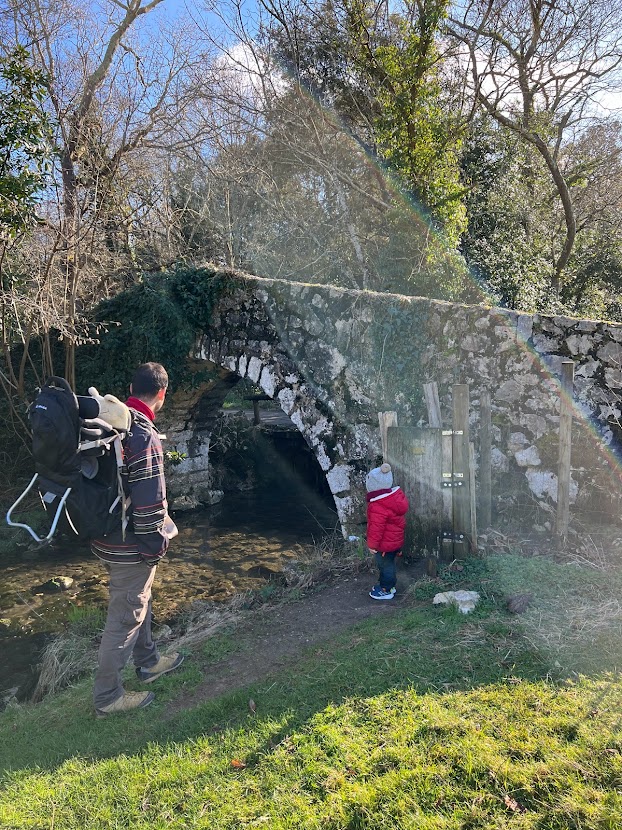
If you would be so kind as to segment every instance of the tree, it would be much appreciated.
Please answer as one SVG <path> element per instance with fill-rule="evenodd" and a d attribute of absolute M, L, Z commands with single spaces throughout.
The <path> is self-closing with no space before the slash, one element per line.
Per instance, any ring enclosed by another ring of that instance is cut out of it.
<path fill-rule="evenodd" d="M 463 192 L 459 182 L 459 155 L 462 120 L 451 100 L 447 78 L 442 75 L 442 58 L 438 48 L 438 33 L 446 13 L 447 0 L 409 0 L 397 6 L 386 2 L 374 4 L 359 0 L 297 4 L 294 8 L 272 0 L 262 3 L 275 23 L 267 36 L 273 55 L 296 73 L 297 81 L 314 95 L 323 106 L 331 108 L 361 146 L 376 157 L 406 196 L 415 200 L 440 224 L 452 243 L 456 244 L 464 225 Z"/>
<path fill-rule="evenodd" d="M 462 161 L 463 180 L 468 193 L 466 203 L 468 226 L 461 240 L 461 249 L 474 276 L 494 304 L 529 311 L 541 310 L 546 307 L 552 273 L 550 257 L 551 239 L 558 235 L 555 205 L 550 198 L 550 188 L 543 161 L 534 156 L 513 132 L 501 126 L 484 114 L 473 120 L 469 134 L 465 140 Z M 529 178 L 524 175 L 527 167 L 530 172 Z"/>
<path fill-rule="evenodd" d="M 22 399 L 24 390 L 25 355 L 31 330 L 28 326 L 22 328 L 20 316 L 22 287 L 19 274 L 14 271 L 9 261 L 11 252 L 23 237 L 37 222 L 37 206 L 44 188 L 49 181 L 52 154 L 50 121 L 42 108 L 46 93 L 46 77 L 32 66 L 29 55 L 23 47 L 17 46 L 0 59 L 0 332 L 5 371 L 0 371 L 0 385 L 7 400 Z M 22 350 L 18 357 L 18 363 L 14 367 L 13 346 L 18 341 Z M 20 419 L 18 408 L 10 406 L 10 417 Z"/>
<path fill-rule="evenodd" d="M 422 205 L 416 196 L 434 192 L 432 155 L 438 161 L 443 155 L 441 117 L 435 122 L 434 133 L 440 140 L 421 166 L 416 167 L 431 116 L 429 105 L 435 95 L 422 93 L 432 67 L 420 67 L 421 106 L 417 148 L 390 155 L 394 116 L 385 119 L 386 153 L 380 147 L 383 88 L 371 77 L 374 72 L 361 44 L 361 26 L 373 27 L 374 48 L 404 40 L 402 25 L 391 19 L 386 4 L 371 21 L 346 3 L 275 3 L 265 0 L 257 36 L 245 30 L 242 14 L 226 21 L 235 45 L 227 49 L 225 37 L 220 40 L 224 52 L 221 84 L 202 105 L 203 116 L 224 126 L 203 151 L 190 182 L 209 196 L 205 215 L 224 243 L 221 258 L 261 274 L 366 288 L 452 297 L 464 282 L 464 266 L 442 232 L 443 218 L 463 216 L 460 184 L 448 199 L 447 183 L 434 204 Z M 401 59 L 399 50 L 383 58 L 388 66 Z M 403 158 L 412 161 L 411 171 L 397 169 Z M 414 56 L 417 38 L 413 35 L 408 44 Z M 186 203 L 197 205 L 190 191 Z M 225 15 L 225 5 L 219 4 L 219 13 Z"/>
<path fill-rule="evenodd" d="M 36 207 L 41 191 L 45 187 L 51 165 L 51 126 L 42 106 L 46 93 L 46 79 L 43 73 L 32 67 L 28 53 L 23 47 L 19 46 L 0 59 L 0 244 L 4 247 L 21 233 L 33 225 L 36 220 Z"/>
<path fill-rule="evenodd" d="M 75 347 L 89 335 L 84 322 L 84 308 L 111 289 L 111 277 L 141 270 L 135 258 L 133 227 L 135 216 L 145 209 L 140 194 L 133 189 L 149 156 L 154 160 L 169 147 L 193 141 L 194 136 L 183 134 L 190 124 L 185 114 L 197 94 L 192 73 L 205 62 L 201 47 L 182 23 L 167 26 L 164 20 L 150 28 L 148 21 L 163 0 L 105 0 L 100 11 L 80 0 L 67 0 L 54 4 L 43 4 L 36 0 L 10 0 L 1 19 L 5 43 L 18 39 L 30 42 L 38 70 L 44 73 L 48 99 L 57 128 L 58 163 L 42 214 L 45 221 L 35 242 L 36 262 L 43 283 L 42 294 L 54 309 L 54 324 L 65 344 L 65 375 L 72 384 L 75 379 Z"/>
<path fill-rule="evenodd" d="M 559 297 L 564 287 L 565 272 L 570 262 L 577 235 L 577 195 L 582 177 L 567 147 L 585 128 L 599 118 L 598 104 L 604 104 L 603 97 L 619 78 L 622 64 L 622 7 L 607 0 L 580 0 L 572 4 L 559 0 L 492 0 L 486 3 L 470 0 L 465 4 L 455 6 L 448 21 L 447 30 L 463 48 L 458 55 L 468 66 L 471 92 L 477 105 L 502 126 L 513 132 L 543 160 L 564 218 L 564 234 L 560 244 L 553 247 L 551 258 L 552 267 L 551 286 Z M 527 182 L 535 180 L 528 160 L 523 174 Z"/>
<path fill-rule="evenodd" d="M 496 303 L 529 311 L 565 312 L 582 316 L 619 319 L 620 307 L 615 298 L 620 289 L 620 260 L 622 255 L 622 145 L 620 124 L 612 123 L 590 127 L 572 143 L 564 146 L 560 158 L 575 171 L 573 200 L 578 232 L 567 267 L 561 295 L 555 295 L 549 290 L 554 277 L 551 251 L 561 249 L 565 236 L 565 223 L 543 159 L 515 133 L 483 114 L 472 122 L 462 158 L 463 180 L 468 192 L 467 202 L 468 228 L 461 242 L 461 248 L 472 270 Z"/>

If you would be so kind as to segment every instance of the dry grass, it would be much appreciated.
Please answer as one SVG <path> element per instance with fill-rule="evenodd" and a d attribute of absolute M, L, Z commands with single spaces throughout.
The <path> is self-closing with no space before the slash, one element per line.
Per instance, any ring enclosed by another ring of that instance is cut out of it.
<path fill-rule="evenodd" d="M 244 607 L 247 603 L 247 598 L 245 594 L 240 594 L 233 597 L 226 605 L 206 602 L 193 604 L 190 610 L 184 614 L 182 624 L 184 633 L 172 639 L 170 647 L 176 650 L 183 649 L 190 650 L 224 629 L 229 629 L 239 623 L 245 615 Z"/>
<path fill-rule="evenodd" d="M 303 591 L 322 583 L 331 577 L 339 577 L 347 574 L 358 573 L 372 569 L 372 561 L 363 543 L 352 543 L 345 540 L 340 531 L 336 530 L 315 542 L 304 561 L 298 561 L 292 562 L 285 566 L 283 571 L 286 579 L 288 589 Z"/>
<path fill-rule="evenodd" d="M 86 673 L 92 671 L 96 665 L 96 652 L 92 638 L 69 633 L 54 638 L 44 650 L 38 682 L 32 696 L 32 702 L 38 702 L 68 686 L 72 682 Z"/>

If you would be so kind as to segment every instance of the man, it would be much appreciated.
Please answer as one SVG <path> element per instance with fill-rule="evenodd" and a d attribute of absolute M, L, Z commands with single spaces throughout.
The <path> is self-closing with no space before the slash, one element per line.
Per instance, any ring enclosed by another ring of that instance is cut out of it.
<path fill-rule="evenodd" d="M 168 385 L 168 375 L 162 365 L 150 362 L 138 366 L 130 386 L 130 396 L 126 402 L 132 415 L 130 429 L 124 443 L 124 487 L 131 500 L 128 510 L 128 522 L 124 539 L 121 527 L 104 538 L 91 540 L 92 551 L 104 561 L 109 572 L 109 602 L 106 623 L 99 650 L 94 689 L 94 703 L 98 717 L 145 707 L 155 699 L 152 691 L 126 692 L 122 687 L 121 672 L 132 655 L 139 680 L 148 683 L 177 668 L 184 659 L 178 652 L 161 657 L 152 638 L 151 625 L 151 590 L 158 562 L 166 553 L 170 539 L 177 535 L 177 528 L 168 516 L 161 441 L 154 425 L 155 416 L 163 406 Z M 88 390 L 97 397 L 97 390 Z"/>

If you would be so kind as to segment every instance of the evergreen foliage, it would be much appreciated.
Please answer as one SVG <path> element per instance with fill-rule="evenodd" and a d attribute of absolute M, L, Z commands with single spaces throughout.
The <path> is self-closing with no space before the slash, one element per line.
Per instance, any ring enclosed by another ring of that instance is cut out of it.
<path fill-rule="evenodd" d="M 31 66 L 28 52 L 20 45 L 0 59 L 0 242 L 6 242 L 13 239 L 36 221 L 36 206 L 41 191 L 44 187 L 50 171 L 50 160 L 52 152 L 50 123 L 42 108 L 46 93 L 46 78 L 43 72 Z"/>
<path fill-rule="evenodd" d="M 171 271 L 145 275 L 137 284 L 98 305 L 91 317 L 93 342 L 79 348 L 77 364 L 78 374 L 77 390 L 84 394 L 89 385 L 96 384 L 106 391 L 122 396 L 126 393 L 128 384 L 136 367 L 147 360 L 161 362 L 167 369 L 172 389 L 189 378 L 187 362 L 192 345 L 198 333 L 207 327 L 214 302 L 227 287 L 228 281 L 226 276 L 209 268 L 180 267 Z"/>

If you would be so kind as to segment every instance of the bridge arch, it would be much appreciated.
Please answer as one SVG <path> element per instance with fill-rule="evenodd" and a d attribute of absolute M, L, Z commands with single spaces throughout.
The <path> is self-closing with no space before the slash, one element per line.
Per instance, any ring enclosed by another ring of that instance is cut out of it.
<path fill-rule="evenodd" d="M 221 414 L 221 409 L 227 395 L 241 379 L 249 379 L 271 399 L 277 402 L 302 436 L 326 478 L 343 533 L 359 531 L 363 515 L 357 515 L 356 485 L 368 466 L 368 455 L 377 451 L 372 428 L 364 423 L 353 430 L 347 425 L 341 425 L 304 377 L 276 341 L 272 350 L 263 341 L 261 357 L 255 353 L 226 354 L 221 352 L 222 343 L 203 337 L 198 341 L 192 364 L 198 376 L 206 373 L 209 378 L 196 386 L 191 393 L 184 389 L 173 398 L 168 416 L 170 444 L 187 457 L 174 470 L 169 478 L 172 498 L 194 497 L 200 502 L 209 502 L 206 474 L 209 468 L 210 436 Z"/>

